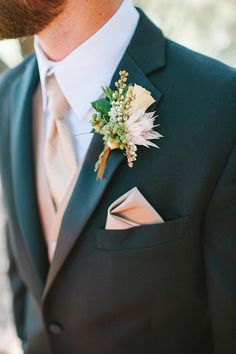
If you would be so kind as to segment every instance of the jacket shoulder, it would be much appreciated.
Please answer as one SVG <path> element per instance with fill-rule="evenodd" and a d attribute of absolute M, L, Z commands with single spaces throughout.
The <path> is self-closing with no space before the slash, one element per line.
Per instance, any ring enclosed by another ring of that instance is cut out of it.
<path fill-rule="evenodd" d="M 30 54 L 19 64 L 15 67 L 10 69 L 6 69 L 5 71 L 0 74 L 0 93 L 1 101 L 4 97 L 4 96 L 8 95 L 10 89 L 13 84 L 17 79 L 23 72 L 28 62 L 32 59 L 33 55 L 34 54 Z"/>
<path fill-rule="evenodd" d="M 11 69 L 7 69 L 0 74 L 0 150 L 4 150 L 7 145 L 7 137 L 9 133 L 10 121 L 10 97 L 11 89 L 15 82 L 20 78 L 24 71 L 27 64 L 31 59 L 33 55 L 30 55 L 22 62 L 17 66 Z"/>
<path fill-rule="evenodd" d="M 221 114 L 223 121 L 226 116 L 236 128 L 236 69 L 218 60 L 192 50 L 167 38 L 166 41 L 166 59 L 167 63 L 166 68 L 166 73 L 168 70 L 169 88 L 172 88 L 174 92 L 178 91 L 177 95 L 181 95 L 189 97 L 190 101 L 193 105 L 202 103 L 202 108 L 211 109 L 218 109 L 218 113 Z"/>
<path fill-rule="evenodd" d="M 168 63 L 171 67 L 174 65 L 178 72 L 184 76 L 189 76 L 190 78 L 194 78 L 198 80 L 202 80 L 206 83 L 217 83 L 222 84 L 231 82 L 236 88 L 236 69 L 218 60 L 203 54 L 190 49 L 178 43 L 166 38 L 167 58 Z"/>
<path fill-rule="evenodd" d="M 203 147 L 210 150 L 216 151 L 222 146 L 221 150 L 225 150 L 225 156 L 229 153 L 236 142 L 236 69 L 215 59 L 189 49 L 167 38 L 166 39 L 166 65 L 160 74 L 156 76 L 157 83 L 160 84 L 167 102 L 171 102 L 171 109 L 175 111 L 175 118 L 171 118 L 175 123 L 175 128 L 181 131 L 188 131 L 188 139 L 195 140 Z"/>

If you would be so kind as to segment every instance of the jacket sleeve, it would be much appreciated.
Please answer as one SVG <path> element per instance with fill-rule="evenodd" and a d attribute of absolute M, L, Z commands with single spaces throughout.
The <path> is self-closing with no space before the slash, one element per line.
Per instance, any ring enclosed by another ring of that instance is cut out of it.
<path fill-rule="evenodd" d="M 9 279 L 12 292 L 12 298 L 13 312 L 15 323 L 17 333 L 18 337 L 22 340 L 22 344 L 25 340 L 24 321 L 26 293 L 26 288 L 17 270 L 17 267 L 14 259 L 9 240 L 9 230 L 8 223 L 6 223 L 6 228 L 7 250 L 9 263 L 8 274 Z"/>
<path fill-rule="evenodd" d="M 231 354 L 236 354 L 236 145 L 232 151 L 220 177 L 211 199 L 205 221 L 205 236 L 204 251 L 207 274 L 206 280 L 208 292 L 209 306 L 212 325 L 212 330 L 214 346 L 214 354 L 220 354 L 224 353 Z"/>

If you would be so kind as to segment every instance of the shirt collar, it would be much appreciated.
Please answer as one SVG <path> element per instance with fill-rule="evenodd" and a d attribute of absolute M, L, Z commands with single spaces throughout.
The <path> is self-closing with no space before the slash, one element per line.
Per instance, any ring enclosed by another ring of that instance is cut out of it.
<path fill-rule="evenodd" d="M 43 110 L 47 111 L 47 99 L 45 83 L 46 76 L 49 71 L 54 72 L 59 85 L 69 103 L 71 108 L 78 119 L 82 119 L 90 107 L 90 103 L 100 97 L 102 93 L 101 86 L 109 86 L 116 68 L 125 52 L 134 33 L 140 16 L 138 12 L 132 4 L 131 0 L 124 0 L 120 7 L 110 20 L 98 31 L 61 61 L 55 62 L 48 59 L 40 48 L 39 39 L 36 35 L 34 41 L 34 46 L 38 64 L 43 97 Z"/>

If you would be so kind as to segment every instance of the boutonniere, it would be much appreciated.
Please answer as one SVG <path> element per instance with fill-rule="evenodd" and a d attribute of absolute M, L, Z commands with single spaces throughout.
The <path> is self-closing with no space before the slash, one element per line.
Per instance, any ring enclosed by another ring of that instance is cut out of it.
<path fill-rule="evenodd" d="M 120 71 L 119 75 L 119 79 L 115 84 L 117 90 L 114 91 L 108 87 L 102 87 L 103 91 L 106 97 L 92 102 L 92 107 L 97 111 L 93 115 L 90 121 L 92 128 L 92 132 L 103 135 L 104 144 L 104 148 L 99 157 L 94 169 L 97 174 L 97 179 L 102 179 L 110 152 L 115 149 L 119 149 L 126 155 L 128 166 L 132 167 L 137 158 L 137 145 L 142 145 L 148 147 L 152 146 L 158 148 L 158 146 L 149 140 L 162 138 L 162 135 L 152 129 L 159 125 L 154 125 L 155 116 L 155 112 L 147 112 L 147 110 L 155 101 L 150 92 L 138 85 L 127 84 L 129 74 L 125 71 Z"/>

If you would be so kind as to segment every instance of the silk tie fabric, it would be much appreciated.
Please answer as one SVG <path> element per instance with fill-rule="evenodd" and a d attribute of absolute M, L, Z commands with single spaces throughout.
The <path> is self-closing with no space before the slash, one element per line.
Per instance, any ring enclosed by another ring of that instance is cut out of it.
<path fill-rule="evenodd" d="M 65 211 L 74 189 L 74 188 L 80 172 L 79 164 L 77 167 L 77 171 L 72 180 L 69 187 L 66 192 L 64 198 L 57 211 L 56 211 L 50 194 L 46 177 L 44 160 L 45 144 L 44 132 L 46 126 L 46 122 L 43 116 L 42 89 L 40 83 L 36 89 L 33 99 L 33 136 L 34 150 L 35 170 L 37 194 L 37 201 L 39 210 L 39 214 L 43 230 L 48 253 L 49 262 L 51 263 L 54 255 L 58 240 L 62 221 Z"/>
<path fill-rule="evenodd" d="M 55 209 L 57 210 L 62 202 L 71 181 L 77 170 L 77 166 L 76 157 L 68 124 L 66 120 L 66 114 L 69 109 L 69 105 L 60 88 L 57 82 L 54 74 L 47 77 L 47 86 L 48 108 L 51 119 L 49 129 L 46 136 L 45 143 L 45 170 L 50 194 L 54 204 Z"/>

